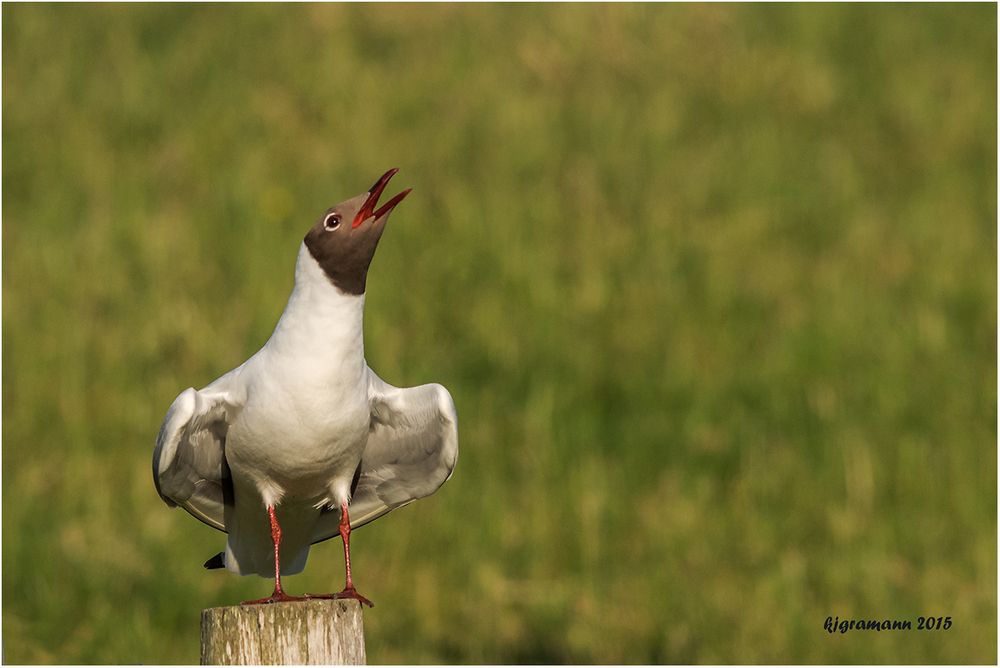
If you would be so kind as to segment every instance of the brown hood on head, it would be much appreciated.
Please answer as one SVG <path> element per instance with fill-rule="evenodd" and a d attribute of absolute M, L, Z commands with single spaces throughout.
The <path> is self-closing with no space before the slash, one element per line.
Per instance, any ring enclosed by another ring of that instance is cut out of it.
<path fill-rule="evenodd" d="M 394 168 L 385 173 L 367 192 L 334 206 L 327 211 L 307 233 L 304 240 L 306 247 L 332 283 L 344 293 L 358 295 L 364 294 L 368 269 L 390 213 L 411 190 L 405 190 L 377 209 L 378 200 L 390 179 L 398 170 Z"/>

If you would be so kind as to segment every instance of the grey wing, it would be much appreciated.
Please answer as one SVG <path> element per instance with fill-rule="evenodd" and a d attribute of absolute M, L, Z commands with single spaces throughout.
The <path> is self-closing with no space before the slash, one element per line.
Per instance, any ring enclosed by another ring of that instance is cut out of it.
<path fill-rule="evenodd" d="M 231 485 L 224 455 L 224 445 L 232 407 L 225 392 L 198 391 L 190 388 L 181 393 L 172 404 L 158 434 L 152 462 L 154 484 L 160 497 L 170 506 L 181 506 L 197 519 L 221 531 L 225 531 L 225 504 L 232 499 Z"/>
<path fill-rule="evenodd" d="M 454 403 L 448 391 L 440 384 L 430 384 L 409 388 L 398 388 L 385 383 L 369 369 L 369 391 L 371 403 L 371 425 L 367 444 L 363 453 L 349 509 L 352 528 L 357 528 L 397 508 L 433 493 L 451 477 L 458 455 L 457 417 Z M 338 534 L 339 511 L 324 513 L 314 534 L 313 542 L 321 541 Z"/>

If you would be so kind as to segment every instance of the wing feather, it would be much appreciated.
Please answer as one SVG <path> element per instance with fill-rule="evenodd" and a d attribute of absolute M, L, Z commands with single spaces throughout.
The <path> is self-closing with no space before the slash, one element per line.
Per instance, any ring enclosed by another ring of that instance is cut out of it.
<path fill-rule="evenodd" d="M 433 493 L 450 478 L 456 464 L 458 453 L 457 415 L 452 397 L 445 387 L 435 383 L 409 388 L 398 388 L 384 382 L 369 369 L 369 392 L 371 404 L 371 426 L 349 509 L 352 529 L 372 521 L 393 510 Z M 314 534 L 314 543 L 338 535 L 339 511 L 334 510 L 323 515 Z"/>
<path fill-rule="evenodd" d="M 231 484 L 224 454 L 225 439 L 228 428 L 228 417 L 231 407 L 226 393 L 202 391 L 187 388 L 175 399 L 168 411 L 158 435 L 152 461 L 154 483 L 161 498 L 170 506 L 181 506 L 197 519 L 221 531 L 225 531 L 225 505 L 232 500 Z"/>

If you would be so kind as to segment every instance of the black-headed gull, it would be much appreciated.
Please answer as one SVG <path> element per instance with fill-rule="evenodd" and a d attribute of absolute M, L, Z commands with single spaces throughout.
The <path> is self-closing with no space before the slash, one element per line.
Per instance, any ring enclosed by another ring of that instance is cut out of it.
<path fill-rule="evenodd" d="M 406 189 L 375 210 L 380 196 L 396 169 L 386 172 L 367 192 L 330 208 L 307 233 L 297 255 L 294 289 L 270 339 L 253 357 L 200 390 L 186 389 L 172 402 L 158 435 L 153 456 L 153 476 L 158 493 L 169 506 L 181 506 L 200 521 L 229 534 L 225 552 L 207 561 L 206 567 L 225 567 L 236 574 L 274 575 L 274 594 L 249 603 L 267 603 L 315 597 L 292 597 L 282 591 L 281 576 L 303 571 L 311 545 L 339 534 L 343 540 L 347 583 L 342 592 L 321 597 L 352 598 L 371 605 L 353 586 L 349 538 L 351 530 L 437 490 L 451 475 L 458 455 L 457 418 L 450 392 L 437 383 L 401 389 L 385 383 L 367 366 L 362 345 L 366 274 L 390 213 L 410 191 Z"/>

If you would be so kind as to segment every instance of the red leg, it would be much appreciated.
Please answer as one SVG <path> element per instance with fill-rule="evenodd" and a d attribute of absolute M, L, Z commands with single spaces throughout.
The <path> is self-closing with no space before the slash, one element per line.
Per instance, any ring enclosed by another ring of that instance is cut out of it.
<path fill-rule="evenodd" d="M 300 597 L 290 596 L 284 593 L 281 583 L 280 557 L 281 531 L 273 506 L 268 506 L 267 510 L 270 522 L 271 531 L 271 535 L 274 547 L 275 575 L 275 582 L 274 591 L 270 597 L 242 602 L 243 605 L 260 604 L 266 604 L 280 602 L 304 600 L 305 597 Z"/>
<path fill-rule="evenodd" d="M 341 517 L 339 527 L 339 531 L 343 540 L 344 548 L 346 576 L 346 582 L 344 590 L 334 596 L 334 598 L 349 598 L 356 599 L 365 606 L 374 607 L 372 602 L 357 592 L 352 581 L 349 538 L 351 530 L 347 503 L 341 504 Z"/>
<path fill-rule="evenodd" d="M 344 590 L 335 594 L 314 595 L 306 593 L 306 598 L 332 599 L 353 599 L 359 601 L 360 604 L 372 607 L 374 604 L 368 599 L 358 593 L 353 584 L 351 572 L 349 539 L 350 533 L 350 523 L 347 503 L 341 505 L 341 517 L 339 525 L 339 531 L 343 541 L 345 558 L 346 584 Z"/>

